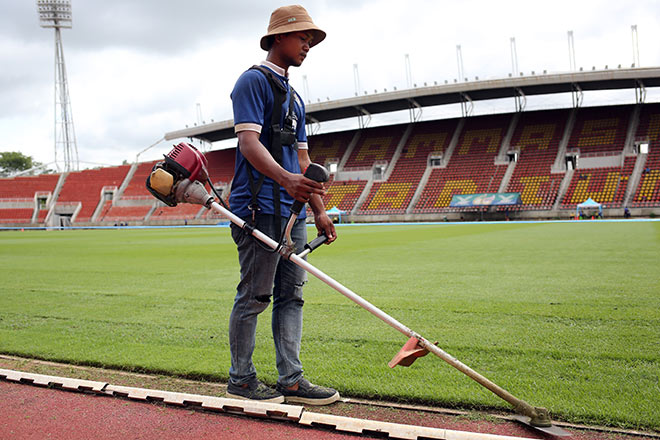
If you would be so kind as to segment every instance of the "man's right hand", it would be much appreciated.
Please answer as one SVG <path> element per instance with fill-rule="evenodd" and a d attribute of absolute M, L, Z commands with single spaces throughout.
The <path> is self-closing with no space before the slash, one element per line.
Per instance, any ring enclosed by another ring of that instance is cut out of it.
<path fill-rule="evenodd" d="M 301 174 L 288 173 L 288 174 L 281 184 L 287 192 L 287 193 L 297 200 L 304 203 L 308 202 L 312 194 L 317 194 L 321 196 L 325 195 L 325 191 L 322 183 L 310 179 L 305 177 Z"/>

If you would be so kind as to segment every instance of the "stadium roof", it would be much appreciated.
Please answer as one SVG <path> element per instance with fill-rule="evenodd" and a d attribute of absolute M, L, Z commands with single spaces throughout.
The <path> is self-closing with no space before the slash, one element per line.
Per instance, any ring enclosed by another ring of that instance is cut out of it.
<path fill-rule="evenodd" d="M 338 100 L 309 104 L 306 108 L 307 121 L 320 122 L 350 118 L 372 114 L 384 113 L 423 107 L 493 99 L 584 91 L 645 88 L 660 86 L 660 67 L 589 71 L 514 77 L 501 79 L 483 80 L 427 86 L 395 91 L 379 93 Z M 165 140 L 181 138 L 196 138 L 211 142 L 229 139 L 235 136 L 233 129 L 233 119 L 173 131 L 165 134 Z"/>

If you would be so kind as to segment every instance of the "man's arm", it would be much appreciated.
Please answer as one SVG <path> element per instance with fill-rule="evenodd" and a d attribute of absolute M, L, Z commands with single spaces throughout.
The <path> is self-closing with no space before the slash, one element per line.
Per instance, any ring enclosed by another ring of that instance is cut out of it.
<path fill-rule="evenodd" d="M 295 199 L 302 202 L 308 202 L 312 196 L 316 196 L 320 201 L 320 195 L 326 194 L 322 184 L 307 178 L 302 175 L 289 172 L 282 167 L 275 161 L 266 148 L 259 140 L 259 133 L 249 130 L 237 132 L 240 151 L 256 170 L 272 179 L 279 184 Z"/>
<path fill-rule="evenodd" d="M 336 240 L 337 237 L 335 227 L 328 215 L 326 214 L 323 201 L 319 193 L 313 193 L 309 199 L 309 204 L 314 214 L 315 222 L 319 235 L 325 233 L 328 239 L 326 244 L 329 244 Z M 298 150 L 298 158 L 301 170 L 305 171 L 311 162 L 307 149 Z"/>

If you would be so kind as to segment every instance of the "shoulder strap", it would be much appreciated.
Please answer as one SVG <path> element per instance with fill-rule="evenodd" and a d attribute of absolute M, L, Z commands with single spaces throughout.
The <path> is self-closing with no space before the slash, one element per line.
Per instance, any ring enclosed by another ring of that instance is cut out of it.
<path fill-rule="evenodd" d="M 262 73 L 270 83 L 273 94 L 273 105 L 270 128 L 270 145 L 266 145 L 273 159 L 280 165 L 282 165 L 283 156 L 281 140 L 281 126 L 282 106 L 286 99 L 288 93 L 287 89 L 275 75 L 272 71 L 262 66 L 254 65 L 249 69 L 255 69 Z M 253 220 L 254 221 L 256 213 L 259 209 L 258 202 L 258 194 L 262 187 L 265 176 L 260 173 L 259 180 L 255 183 L 252 173 L 252 166 L 248 163 L 248 175 L 252 196 L 250 208 L 252 210 Z M 280 226 L 276 228 L 275 240 L 279 240 L 281 226 L 280 200 L 281 194 L 281 187 L 277 182 L 273 181 L 273 202 L 276 224 Z M 293 102 L 293 96 L 291 96 L 291 102 Z"/>

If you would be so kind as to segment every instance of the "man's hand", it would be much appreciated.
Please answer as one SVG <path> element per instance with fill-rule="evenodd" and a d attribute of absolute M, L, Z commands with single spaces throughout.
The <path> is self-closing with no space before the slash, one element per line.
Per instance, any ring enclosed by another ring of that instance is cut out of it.
<path fill-rule="evenodd" d="M 288 173 L 287 177 L 281 182 L 281 184 L 287 192 L 290 195 L 295 199 L 306 204 L 310 199 L 313 193 L 321 196 L 325 195 L 325 190 L 322 183 L 309 179 L 300 174 Z"/>
<path fill-rule="evenodd" d="M 315 224 L 319 235 L 325 234 L 328 238 L 325 244 L 329 244 L 335 241 L 337 237 L 335 227 L 332 221 L 329 217 L 325 212 L 320 212 L 317 214 L 315 214 Z"/>

